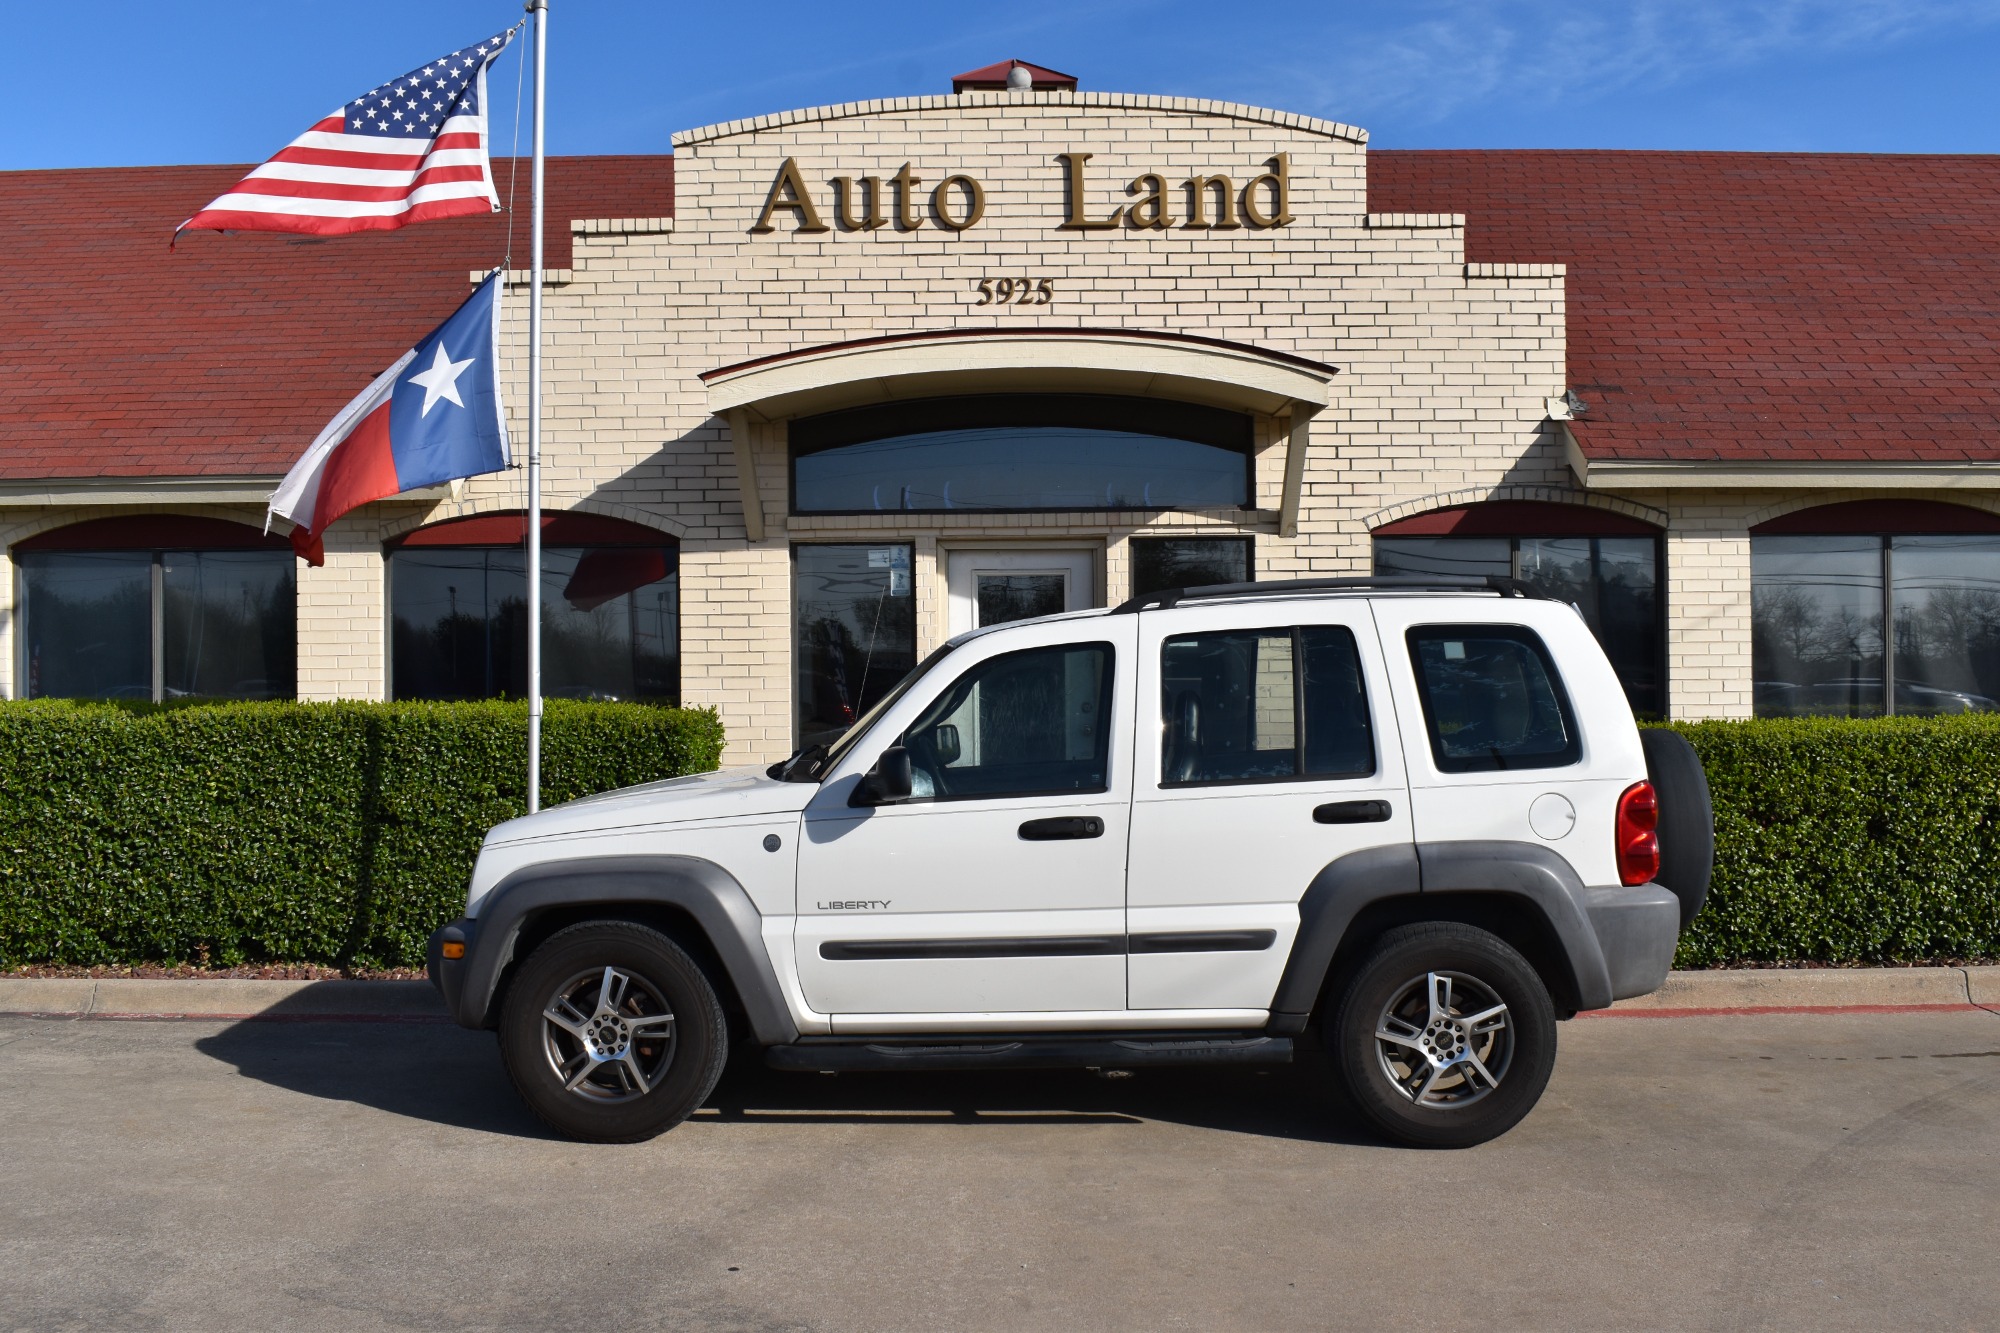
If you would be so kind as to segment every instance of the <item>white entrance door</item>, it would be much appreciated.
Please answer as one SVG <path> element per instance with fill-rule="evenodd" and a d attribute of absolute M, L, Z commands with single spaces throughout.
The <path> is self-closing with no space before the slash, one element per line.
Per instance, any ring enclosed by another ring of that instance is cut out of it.
<path fill-rule="evenodd" d="M 961 550 L 947 552 L 947 574 L 949 590 L 949 632 L 953 635 L 992 625 L 1092 606 L 1094 554 L 1084 550 Z"/>

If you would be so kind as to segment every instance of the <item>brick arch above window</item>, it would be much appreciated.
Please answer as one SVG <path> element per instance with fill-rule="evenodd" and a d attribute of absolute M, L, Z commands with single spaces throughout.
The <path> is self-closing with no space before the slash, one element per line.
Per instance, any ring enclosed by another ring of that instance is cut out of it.
<path fill-rule="evenodd" d="M 1791 511 L 1749 528 L 1752 536 L 1935 535 L 2000 533 L 2000 514 L 1950 502 L 1909 499 L 1872 499 L 1830 503 Z"/>
<path fill-rule="evenodd" d="M 288 538 L 265 533 L 253 525 L 218 518 L 182 515 L 144 514 L 90 519 L 37 533 L 12 544 L 15 552 L 56 551 L 179 550 L 291 550 Z"/>
<path fill-rule="evenodd" d="M 1372 530 L 1372 537 L 1506 536 L 1511 537 L 1621 536 L 1658 536 L 1662 529 L 1639 518 L 1594 506 L 1537 501 L 1501 500 L 1451 506 L 1394 520 Z"/>
<path fill-rule="evenodd" d="M 627 520 L 587 512 L 567 511 L 542 516 L 542 542 L 550 546 L 615 547 L 648 547 L 679 546 L 678 539 L 670 533 Z M 524 544 L 527 534 L 527 517 L 524 511 L 507 511 L 449 519 L 404 533 L 385 544 L 391 551 L 405 547 L 508 546 Z"/>

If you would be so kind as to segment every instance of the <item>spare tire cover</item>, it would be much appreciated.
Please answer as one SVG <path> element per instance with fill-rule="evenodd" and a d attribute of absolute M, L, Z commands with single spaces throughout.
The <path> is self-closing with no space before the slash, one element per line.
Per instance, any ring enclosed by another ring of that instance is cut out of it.
<path fill-rule="evenodd" d="M 1660 809 L 1658 831 L 1662 863 L 1656 881 L 1674 892 L 1681 904 L 1681 927 L 1684 932 L 1706 900 L 1714 860 L 1714 825 L 1710 791 L 1701 762 L 1686 738 L 1669 729 L 1650 727 L 1640 729 L 1649 778 L 1656 792 Z"/>

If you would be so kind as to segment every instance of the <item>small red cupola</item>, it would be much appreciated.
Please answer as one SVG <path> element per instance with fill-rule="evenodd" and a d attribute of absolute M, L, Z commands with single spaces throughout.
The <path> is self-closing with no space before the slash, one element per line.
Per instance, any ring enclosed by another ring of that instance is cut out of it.
<path fill-rule="evenodd" d="M 952 90 L 955 94 L 970 91 L 1003 91 L 1008 89 L 1010 75 L 1017 69 L 1023 71 L 1030 81 L 1028 86 L 1037 91 L 1063 90 L 1074 91 L 1077 87 L 1077 77 L 1016 59 L 1009 59 L 957 75 L 952 79 Z"/>

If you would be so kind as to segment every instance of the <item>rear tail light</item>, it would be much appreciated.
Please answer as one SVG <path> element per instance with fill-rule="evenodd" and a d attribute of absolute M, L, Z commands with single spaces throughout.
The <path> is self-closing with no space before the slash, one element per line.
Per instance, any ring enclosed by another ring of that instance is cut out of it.
<path fill-rule="evenodd" d="M 1645 884 L 1656 877 L 1660 868 L 1660 849 L 1657 831 L 1659 812 L 1658 798 L 1651 782 L 1642 781 L 1628 788 L 1619 798 L 1615 829 L 1615 848 L 1622 883 L 1628 886 Z"/>

